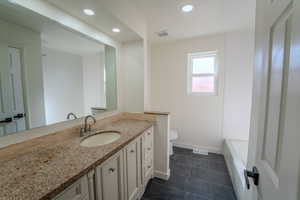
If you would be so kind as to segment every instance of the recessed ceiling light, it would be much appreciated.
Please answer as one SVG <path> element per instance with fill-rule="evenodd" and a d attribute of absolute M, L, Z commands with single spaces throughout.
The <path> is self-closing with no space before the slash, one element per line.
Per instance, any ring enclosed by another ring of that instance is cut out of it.
<path fill-rule="evenodd" d="M 188 4 L 183 6 L 182 6 L 181 10 L 183 11 L 181 12 L 191 12 L 193 10 L 194 6 L 190 4 Z"/>
<path fill-rule="evenodd" d="M 113 28 L 112 31 L 116 33 L 119 33 L 120 31 L 120 29 L 118 28 Z"/>
<path fill-rule="evenodd" d="M 85 14 L 90 16 L 95 15 L 95 12 L 93 10 L 89 9 L 84 9 L 83 11 Z"/>

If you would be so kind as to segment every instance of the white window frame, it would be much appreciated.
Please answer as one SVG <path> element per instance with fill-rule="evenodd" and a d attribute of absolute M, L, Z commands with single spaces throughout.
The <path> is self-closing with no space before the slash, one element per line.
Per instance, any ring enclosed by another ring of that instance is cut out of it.
<path fill-rule="evenodd" d="M 187 78 L 187 91 L 189 95 L 204 96 L 217 96 L 218 94 L 218 52 L 216 51 L 208 51 L 210 52 L 205 52 L 189 53 L 188 56 Z M 196 58 L 204 58 L 206 57 L 213 57 L 215 58 L 214 73 L 202 74 L 194 74 L 192 73 L 193 69 L 192 63 L 193 64 L 192 60 Z M 210 77 L 213 76 L 214 78 L 214 91 L 212 92 L 192 92 L 192 78 L 195 77 Z"/>

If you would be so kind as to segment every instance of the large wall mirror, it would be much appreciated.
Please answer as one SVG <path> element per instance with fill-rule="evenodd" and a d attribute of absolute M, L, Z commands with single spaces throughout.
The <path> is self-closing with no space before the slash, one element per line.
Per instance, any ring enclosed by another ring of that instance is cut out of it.
<path fill-rule="evenodd" d="M 91 39 L 88 37 L 68 29 L 53 21 L 30 11 L 24 8 L 14 7 L 12 5 L 0 4 L 0 117 L 0 136 L 3 136 L 33 128 L 52 124 L 97 113 L 114 110 L 117 108 L 116 48 Z"/>

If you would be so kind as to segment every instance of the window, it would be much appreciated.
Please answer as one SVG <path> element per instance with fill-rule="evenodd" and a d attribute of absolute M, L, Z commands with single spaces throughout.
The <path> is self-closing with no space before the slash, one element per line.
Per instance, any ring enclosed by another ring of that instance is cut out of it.
<path fill-rule="evenodd" d="M 200 52 L 202 53 L 198 53 L 188 54 L 188 93 L 191 94 L 198 94 L 203 95 L 201 94 L 216 95 L 217 93 L 217 52 Z"/>

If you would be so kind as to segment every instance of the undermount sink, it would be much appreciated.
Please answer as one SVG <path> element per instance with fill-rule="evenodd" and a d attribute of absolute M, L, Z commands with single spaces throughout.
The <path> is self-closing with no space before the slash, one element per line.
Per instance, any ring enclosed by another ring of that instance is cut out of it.
<path fill-rule="evenodd" d="M 117 140 L 121 137 L 120 132 L 116 131 L 99 131 L 83 139 L 80 143 L 81 146 L 86 147 L 93 147 L 100 146 L 104 145 L 109 144 Z"/>

